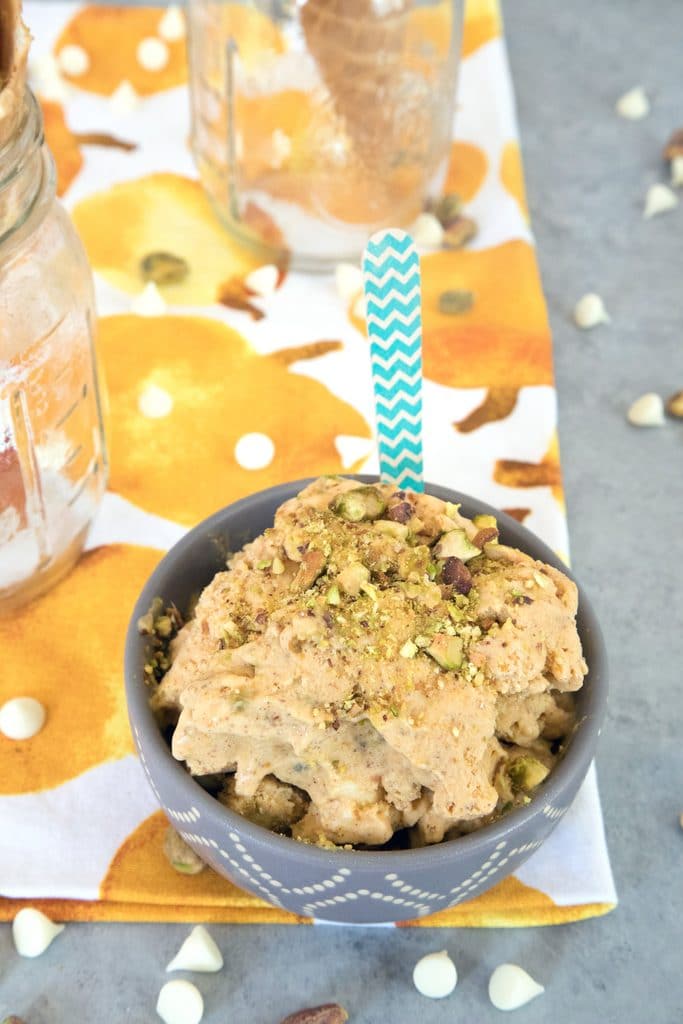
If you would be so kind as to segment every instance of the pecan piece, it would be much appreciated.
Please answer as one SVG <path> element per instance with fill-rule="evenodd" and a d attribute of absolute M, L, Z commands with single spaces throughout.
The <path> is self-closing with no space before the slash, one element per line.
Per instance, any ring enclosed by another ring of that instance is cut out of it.
<path fill-rule="evenodd" d="M 402 524 L 408 523 L 415 513 L 415 509 L 413 505 L 407 501 L 403 501 L 398 504 L 391 506 L 387 511 L 386 515 L 389 520 Z"/>
<path fill-rule="evenodd" d="M 476 547 L 483 548 L 486 543 L 497 541 L 499 534 L 498 530 L 494 527 L 487 527 L 480 530 L 479 531 L 474 538 L 473 542 Z"/>
<path fill-rule="evenodd" d="M 473 584 L 472 576 L 469 570 L 463 561 L 459 558 L 452 556 L 446 559 L 443 565 L 442 574 L 442 581 L 448 585 L 453 586 L 455 592 L 463 595 L 467 595 L 471 589 Z"/>
<path fill-rule="evenodd" d="M 345 1009 L 338 1004 L 325 1004 L 319 1006 L 300 1010 L 286 1017 L 280 1024 L 344 1024 L 348 1019 L 348 1015 Z"/>
<path fill-rule="evenodd" d="M 303 590 L 310 588 L 323 571 L 326 563 L 326 558 L 322 551 L 318 549 L 309 549 L 302 556 L 301 563 L 294 580 L 294 585 L 296 589 Z"/>

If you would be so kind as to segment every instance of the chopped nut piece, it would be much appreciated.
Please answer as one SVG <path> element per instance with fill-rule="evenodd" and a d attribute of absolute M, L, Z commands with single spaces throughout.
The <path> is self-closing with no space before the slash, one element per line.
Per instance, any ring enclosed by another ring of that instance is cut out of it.
<path fill-rule="evenodd" d="M 664 406 L 662 398 L 657 393 L 646 393 L 632 403 L 628 411 L 627 418 L 632 425 L 643 427 L 649 427 L 660 426 L 664 424 Z"/>
<path fill-rule="evenodd" d="M 441 224 L 435 215 L 431 213 L 423 213 L 418 216 L 413 224 L 410 232 L 416 245 L 425 248 L 440 248 L 444 237 L 444 230 Z"/>
<path fill-rule="evenodd" d="M 380 533 L 402 540 L 406 538 L 409 532 L 407 525 L 396 521 L 384 520 L 376 520 L 373 527 Z"/>
<path fill-rule="evenodd" d="M 428 212 L 432 212 L 444 229 L 447 229 L 460 216 L 463 204 L 460 196 L 455 193 L 449 193 L 429 205 Z"/>
<path fill-rule="evenodd" d="M 326 602 L 331 605 L 339 605 L 341 600 L 339 588 L 336 584 L 331 586 L 328 590 L 326 594 Z"/>
<path fill-rule="evenodd" d="M 589 329 L 602 323 L 610 323 L 610 318 L 605 308 L 602 298 L 595 293 L 586 293 L 577 303 L 574 309 L 574 318 L 576 325 L 583 329 Z"/>
<path fill-rule="evenodd" d="M 323 552 L 318 549 L 313 548 L 306 551 L 303 555 L 301 561 L 300 566 L 294 581 L 295 588 L 303 590 L 309 589 L 322 573 L 326 564 L 326 558 Z"/>
<path fill-rule="evenodd" d="M 370 578 L 370 573 L 368 569 L 360 563 L 351 563 L 337 577 L 339 585 L 344 592 L 352 597 L 356 597 L 360 593 L 362 586 L 368 582 Z"/>
<path fill-rule="evenodd" d="M 675 418 L 683 418 L 683 389 L 669 397 L 666 403 L 666 410 L 668 414 Z"/>
<path fill-rule="evenodd" d="M 536 982 L 527 972 L 517 965 L 506 963 L 498 966 L 493 972 L 489 981 L 488 993 L 491 1001 L 495 1008 L 504 1011 L 510 1011 L 521 1007 L 537 996 L 544 992 L 544 987 Z"/>
<path fill-rule="evenodd" d="M 683 129 L 679 129 L 673 133 L 663 150 L 663 156 L 665 160 L 671 161 L 677 157 L 683 156 Z"/>
<path fill-rule="evenodd" d="M 140 270 L 142 278 L 146 281 L 150 281 L 157 285 L 168 285 L 180 283 L 186 278 L 189 272 L 189 265 L 184 259 L 171 253 L 162 251 L 148 253 L 140 262 Z"/>
<path fill-rule="evenodd" d="M 478 547 L 483 548 L 486 543 L 497 543 L 499 534 L 497 527 L 488 527 L 480 530 L 475 536 L 473 542 Z"/>
<path fill-rule="evenodd" d="M 165 835 L 163 849 L 169 862 L 175 870 L 182 874 L 193 875 L 200 873 L 207 865 L 170 825 Z"/>
<path fill-rule="evenodd" d="M 455 965 L 445 950 L 440 952 L 429 954 L 421 958 L 415 966 L 413 973 L 413 982 L 419 993 L 429 998 L 437 999 L 449 996 L 455 988 L 457 983 L 457 971 Z"/>
<path fill-rule="evenodd" d="M 649 219 L 655 216 L 672 210 L 678 205 L 679 201 L 678 197 L 668 186 L 661 183 L 656 183 L 649 188 L 647 193 L 643 215 L 645 219 Z"/>
<path fill-rule="evenodd" d="M 445 559 L 449 557 L 456 557 L 465 562 L 482 553 L 481 549 L 475 546 L 469 539 L 464 529 L 459 528 L 444 533 L 433 548 L 434 556 L 438 559 Z"/>
<path fill-rule="evenodd" d="M 441 579 L 443 583 L 452 586 L 456 593 L 465 595 L 469 594 L 473 584 L 471 573 L 461 558 L 451 556 L 446 559 L 443 566 Z"/>
<path fill-rule="evenodd" d="M 300 1010 L 286 1017 L 280 1024 L 344 1024 L 348 1019 L 348 1015 L 345 1009 L 338 1004 L 324 1004 L 319 1006 Z"/>
<path fill-rule="evenodd" d="M 402 524 L 407 524 L 414 514 L 415 509 L 413 505 L 405 500 L 395 505 L 389 507 L 386 514 L 388 519 L 394 522 Z"/>
<path fill-rule="evenodd" d="M 461 666 L 463 659 L 463 641 L 458 637 L 452 637 L 446 634 L 437 634 L 433 639 L 426 651 L 440 666 L 446 670 L 457 670 Z"/>
<path fill-rule="evenodd" d="M 284 563 L 282 561 L 279 557 L 275 557 L 272 561 L 272 571 L 274 575 L 281 575 L 284 573 L 285 569 Z"/>
<path fill-rule="evenodd" d="M 529 793 L 539 785 L 549 774 L 549 768 L 535 757 L 529 755 L 516 758 L 507 764 L 506 771 L 511 783 L 513 792 L 522 792 Z"/>
<path fill-rule="evenodd" d="M 457 250 L 463 248 L 477 233 L 478 228 L 476 223 L 473 219 L 463 216 L 459 216 L 448 226 L 444 233 L 442 246 L 448 250 Z"/>
<path fill-rule="evenodd" d="M 616 112 L 622 117 L 626 119 L 636 120 L 641 119 L 649 114 L 650 110 L 650 104 L 647 96 L 644 90 L 640 85 L 630 90 L 620 97 L 615 106 Z"/>
<path fill-rule="evenodd" d="M 474 301 L 474 294 L 470 291 L 453 289 L 441 293 L 438 300 L 438 307 L 440 312 L 446 315 L 460 315 L 465 313 L 471 309 Z"/>
<path fill-rule="evenodd" d="M 386 506 L 381 494 L 375 487 L 365 486 L 341 493 L 332 503 L 330 507 L 335 514 L 348 521 L 353 522 L 371 521 L 377 519 L 384 513 Z"/>
<path fill-rule="evenodd" d="M 411 640 L 409 640 L 404 643 L 399 652 L 400 656 L 404 658 L 413 658 L 417 654 L 419 649 L 415 643 Z"/>
<path fill-rule="evenodd" d="M 472 521 L 480 530 L 491 527 L 497 529 L 497 520 L 495 516 L 488 514 L 479 514 L 473 517 Z"/>

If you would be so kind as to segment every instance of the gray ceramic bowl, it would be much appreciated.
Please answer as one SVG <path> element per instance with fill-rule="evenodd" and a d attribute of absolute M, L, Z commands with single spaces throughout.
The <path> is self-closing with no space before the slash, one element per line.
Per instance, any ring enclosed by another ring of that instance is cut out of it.
<path fill-rule="evenodd" d="M 143 680 L 145 639 L 137 633 L 136 622 L 157 595 L 184 610 L 192 594 L 200 591 L 225 564 L 225 550 L 236 550 L 273 523 L 275 509 L 309 482 L 299 481 L 271 488 L 228 506 L 194 528 L 166 555 L 144 588 L 134 609 L 127 637 L 125 667 L 128 709 L 138 753 L 154 793 L 171 823 L 183 837 L 219 874 L 279 907 L 324 920 L 351 923 L 391 922 L 423 916 L 470 899 L 510 874 L 540 846 L 570 806 L 593 758 L 606 704 L 607 678 L 605 651 L 598 623 L 585 594 L 580 590 L 578 626 L 590 672 L 578 696 L 579 724 L 563 759 L 528 806 L 512 811 L 503 819 L 472 834 L 423 849 L 367 852 L 323 850 L 270 832 L 226 808 L 205 791 L 172 756 L 148 706 L 148 693 Z M 427 485 L 427 491 L 445 500 L 461 502 L 465 516 L 487 511 L 498 516 L 501 540 L 567 572 L 551 550 L 515 520 L 466 495 L 442 487 Z M 373 483 L 374 477 L 357 478 Z"/>

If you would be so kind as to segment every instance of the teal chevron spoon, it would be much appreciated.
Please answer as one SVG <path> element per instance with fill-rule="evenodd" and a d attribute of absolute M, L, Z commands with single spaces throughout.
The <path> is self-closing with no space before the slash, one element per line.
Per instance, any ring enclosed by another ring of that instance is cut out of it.
<path fill-rule="evenodd" d="M 381 481 L 419 492 L 424 491 L 422 440 L 422 331 L 419 257 L 411 237 L 401 230 L 392 229 L 376 233 L 368 242 L 363 259 L 363 272 L 367 327 L 370 345 Z"/>

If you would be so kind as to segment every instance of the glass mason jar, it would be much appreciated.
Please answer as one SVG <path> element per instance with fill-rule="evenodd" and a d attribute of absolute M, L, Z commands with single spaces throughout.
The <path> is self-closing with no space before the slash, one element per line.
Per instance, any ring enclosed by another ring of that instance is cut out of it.
<path fill-rule="evenodd" d="M 34 96 L 27 91 L 17 130 L 0 151 L 0 613 L 7 612 L 48 588 L 72 566 L 82 549 L 87 530 L 106 485 L 107 464 L 93 340 L 95 318 L 92 281 L 84 250 L 66 212 L 56 200 L 54 162 L 43 142 L 42 114 Z"/>
<path fill-rule="evenodd" d="M 269 249 L 277 263 L 291 254 L 296 268 L 325 269 L 339 260 L 357 258 L 372 231 L 388 226 L 408 226 L 441 188 L 449 157 L 464 0 L 249 0 L 189 0 L 189 44 L 193 151 L 204 187 L 221 219 L 239 239 Z"/>

